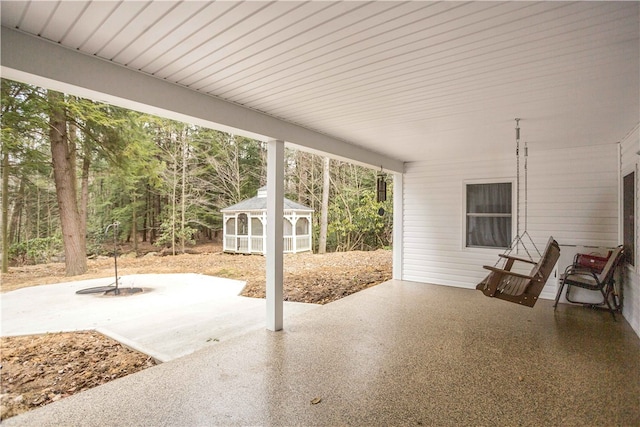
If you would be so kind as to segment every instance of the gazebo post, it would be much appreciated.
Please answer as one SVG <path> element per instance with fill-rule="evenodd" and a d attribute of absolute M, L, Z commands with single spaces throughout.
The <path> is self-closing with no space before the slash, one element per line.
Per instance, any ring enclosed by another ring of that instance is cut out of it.
<path fill-rule="evenodd" d="M 296 226 L 298 218 L 296 213 L 294 212 L 291 218 L 292 228 L 292 251 L 295 255 L 297 252 L 297 231 Z"/>
<path fill-rule="evenodd" d="M 253 254 L 252 245 L 252 213 L 248 211 L 247 218 L 247 232 L 248 230 L 247 237 L 247 249 L 249 254 Z"/>
<path fill-rule="evenodd" d="M 267 233 L 266 228 L 267 230 L 267 224 L 266 215 L 267 214 L 263 213 L 261 214 L 262 230 L 263 230 L 262 235 L 262 254 L 265 255 L 266 253 L 266 249 Z"/>
<path fill-rule="evenodd" d="M 284 142 L 280 140 L 272 140 L 268 142 L 267 161 L 267 186 L 269 193 L 267 199 L 267 228 L 266 255 L 266 292 L 267 314 L 267 330 L 278 331 L 283 329 L 283 220 L 284 208 L 283 204 L 284 196 Z"/>
<path fill-rule="evenodd" d="M 227 227 L 226 223 L 227 219 L 227 215 L 223 213 L 222 219 L 223 225 L 223 239 L 222 237 L 223 243 L 223 252 L 227 250 L 226 240 L 227 232 Z"/>

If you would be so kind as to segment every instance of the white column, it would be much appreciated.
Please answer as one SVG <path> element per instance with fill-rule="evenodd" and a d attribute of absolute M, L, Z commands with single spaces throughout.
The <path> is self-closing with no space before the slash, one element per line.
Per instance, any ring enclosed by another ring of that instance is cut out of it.
<path fill-rule="evenodd" d="M 284 175 L 284 142 L 279 140 L 268 141 L 267 166 L 267 223 L 266 260 L 266 292 L 267 314 L 267 329 L 273 331 L 282 330 L 283 326 L 283 227 Z"/>
<path fill-rule="evenodd" d="M 404 202 L 403 195 L 403 174 L 399 173 L 393 173 L 393 226 L 392 257 L 393 261 L 392 268 L 392 278 L 398 280 L 402 280 L 403 234 L 403 206 Z"/>

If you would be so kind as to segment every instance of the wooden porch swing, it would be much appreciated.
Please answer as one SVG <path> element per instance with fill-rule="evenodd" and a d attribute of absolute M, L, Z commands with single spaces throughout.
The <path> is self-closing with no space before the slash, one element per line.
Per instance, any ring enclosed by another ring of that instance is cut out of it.
<path fill-rule="evenodd" d="M 528 207 L 527 192 L 527 164 L 528 152 L 525 141 L 524 183 L 525 203 L 525 218 L 524 231 L 520 235 L 520 137 L 519 118 L 516 118 L 516 127 L 517 197 L 517 234 L 505 252 L 499 255 L 499 259 L 494 266 L 482 266 L 490 271 L 489 275 L 475 287 L 487 296 L 497 298 L 531 307 L 534 306 L 560 255 L 560 249 L 558 244 L 551 235 L 544 250 L 541 254 L 527 231 L 527 211 Z M 516 262 L 534 265 L 528 275 L 511 271 Z M 510 255 L 513 250 L 521 245 L 528 258 L 515 257 Z M 526 236 L 539 257 L 538 261 L 534 261 L 532 256 L 524 241 Z M 497 267 L 502 260 L 503 264 L 502 268 Z"/>

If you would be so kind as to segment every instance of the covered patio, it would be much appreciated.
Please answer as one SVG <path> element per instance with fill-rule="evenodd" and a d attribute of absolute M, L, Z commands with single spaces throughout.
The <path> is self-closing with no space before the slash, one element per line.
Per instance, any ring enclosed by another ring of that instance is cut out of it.
<path fill-rule="evenodd" d="M 480 426 L 507 425 L 535 426 L 546 425 L 582 426 L 611 425 L 637 425 L 640 421 L 640 341 L 626 322 L 612 322 L 608 313 L 565 306 L 554 314 L 551 301 L 540 301 L 533 311 L 503 302 L 499 307 L 476 291 L 394 280 L 288 319 L 286 331 L 276 334 L 264 330 L 250 332 L 202 350 L 2 422 L 6 426 L 203 425 L 469 425 Z"/>
<path fill-rule="evenodd" d="M 640 6 L 639 2 L 39 2 L 2 2 L 2 77 L 262 140 L 267 144 L 267 217 L 275 219 L 266 232 L 267 330 L 254 332 L 6 421 L 6 425 L 249 425 L 636 425 L 640 423 L 640 263 L 637 220 L 640 141 Z M 283 210 L 285 145 L 393 174 L 393 281 L 283 322 Z M 466 243 L 469 189 L 478 184 L 510 186 L 512 197 L 506 230 L 518 235 L 522 223 L 540 247 L 552 235 L 562 246 L 561 258 L 533 310 L 486 298 L 472 288 L 485 276 L 481 265 L 491 265 L 505 248 Z M 565 305 L 554 314 L 551 305 L 564 264 L 579 247 L 609 248 L 624 243 L 633 255 L 624 266 L 624 320 L 614 323 L 606 313 Z M 520 198 L 520 167 L 515 164 L 514 119 L 518 119 L 530 153 L 528 211 Z"/>

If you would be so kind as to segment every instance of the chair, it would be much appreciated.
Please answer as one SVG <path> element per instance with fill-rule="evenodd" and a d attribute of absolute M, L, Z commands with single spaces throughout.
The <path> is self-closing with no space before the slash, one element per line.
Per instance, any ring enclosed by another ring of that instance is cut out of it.
<path fill-rule="evenodd" d="M 569 302 L 586 305 L 594 307 L 606 304 L 608 310 L 616 321 L 615 310 L 610 301 L 610 296 L 614 289 L 615 276 L 615 271 L 617 267 L 622 261 L 624 257 L 623 245 L 620 245 L 611 253 L 605 265 L 600 273 L 589 268 L 586 268 L 575 263 L 567 268 L 560 279 L 560 286 L 555 300 L 554 309 L 556 309 L 564 287 L 567 285 L 567 293 L 570 286 L 574 286 L 593 291 L 600 291 L 603 297 L 603 302 L 598 304 L 588 303 L 583 303 L 572 301 L 567 298 Z"/>
<path fill-rule="evenodd" d="M 531 307 L 534 306 L 560 255 L 560 249 L 558 243 L 550 236 L 539 262 L 503 254 L 499 257 L 506 259 L 504 269 L 488 266 L 482 267 L 492 272 L 475 288 L 481 291 L 487 296 L 497 298 Z M 510 271 L 516 261 L 535 265 L 528 275 Z"/>

